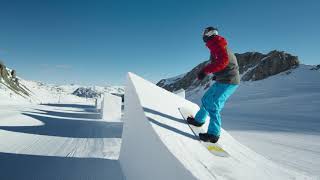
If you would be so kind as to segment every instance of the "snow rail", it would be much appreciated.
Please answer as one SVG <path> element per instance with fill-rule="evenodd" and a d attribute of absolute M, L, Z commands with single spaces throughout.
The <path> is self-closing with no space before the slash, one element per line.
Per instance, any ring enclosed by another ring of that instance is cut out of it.
<path fill-rule="evenodd" d="M 186 180 L 197 179 L 282 179 L 304 179 L 304 177 L 292 171 L 285 169 L 270 161 L 241 144 L 231 137 L 227 132 L 223 130 L 219 142 L 225 150 L 232 156 L 227 158 L 212 155 L 196 138 L 195 140 L 192 132 L 179 113 L 178 107 L 187 107 L 191 109 L 195 112 L 198 110 L 198 106 L 141 78 L 129 72 L 126 86 L 124 116 L 124 124 L 122 138 L 122 145 L 120 153 L 119 161 L 124 175 L 127 180 L 144 179 L 160 180 L 167 179 L 182 179 Z"/>

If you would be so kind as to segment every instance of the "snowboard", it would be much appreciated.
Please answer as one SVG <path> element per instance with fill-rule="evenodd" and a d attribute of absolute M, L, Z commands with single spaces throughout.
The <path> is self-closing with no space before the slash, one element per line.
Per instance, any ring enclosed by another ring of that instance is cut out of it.
<path fill-rule="evenodd" d="M 192 131 L 193 133 L 203 146 L 212 154 L 216 156 L 223 157 L 229 157 L 230 155 L 223 149 L 219 143 L 214 143 L 201 141 L 199 137 L 199 133 L 204 133 L 206 132 L 202 129 L 204 128 L 194 126 L 186 122 L 187 123 Z M 181 114 L 181 115 L 185 121 L 187 121 L 187 118 L 190 116 L 194 117 L 194 115 L 189 109 L 182 107 L 178 108 L 178 109 Z"/>

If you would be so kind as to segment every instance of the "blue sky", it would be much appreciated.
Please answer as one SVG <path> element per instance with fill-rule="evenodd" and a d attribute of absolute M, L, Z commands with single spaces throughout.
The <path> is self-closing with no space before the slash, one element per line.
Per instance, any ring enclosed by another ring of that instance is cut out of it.
<path fill-rule="evenodd" d="M 298 56 L 301 62 L 307 64 L 320 64 L 319 58 L 320 26 L 320 2 L 315 0 L 302 1 L 252 0 L 246 0 L 238 1 L 234 0 L 214 1 L 203 0 L 199 1 L 193 0 L 140 0 L 134 1 L 116 0 L 112 1 L 92 0 L 51 0 L 19 0 L 0 0 L 0 57 L 8 66 L 17 70 L 18 74 L 26 79 L 30 79 L 59 84 L 72 83 L 91 85 L 124 85 L 126 72 L 130 71 L 156 82 L 161 79 L 184 73 L 208 58 L 209 54 L 202 41 L 201 34 L 204 27 L 211 25 L 218 27 L 221 35 L 226 37 L 232 50 L 239 53 L 250 51 L 268 52 L 275 49 L 283 50 Z"/>

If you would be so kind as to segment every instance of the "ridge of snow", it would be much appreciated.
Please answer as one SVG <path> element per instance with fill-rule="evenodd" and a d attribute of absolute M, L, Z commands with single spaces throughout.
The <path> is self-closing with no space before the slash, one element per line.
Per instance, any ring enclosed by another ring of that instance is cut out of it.
<path fill-rule="evenodd" d="M 166 79 L 164 79 L 164 85 L 172 84 L 173 83 L 182 78 L 187 74 L 185 73 L 183 74 L 182 74 Z"/>

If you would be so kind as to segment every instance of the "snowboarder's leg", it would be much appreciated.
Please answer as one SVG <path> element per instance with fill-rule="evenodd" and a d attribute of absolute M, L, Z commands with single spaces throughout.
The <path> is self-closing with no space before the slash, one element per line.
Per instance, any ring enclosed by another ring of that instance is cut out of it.
<path fill-rule="evenodd" d="M 206 119 L 207 118 L 209 114 L 205 108 L 203 107 L 205 106 L 201 106 L 200 110 L 198 111 L 195 117 L 195 120 L 201 124 L 204 124 Z"/>
<path fill-rule="evenodd" d="M 202 104 L 209 114 L 210 118 L 210 123 L 208 129 L 208 133 L 213 135 L 218 136 L 220 135 L 221 123 L 221 119 L 220 112 L 224 106 L 224 105 L 227 100 L 234 92 L 237 89 L 238 85 L 229 84 L 215 83 L 211 87 L 203 98 L 202 100 Z"/>
<path fill-rule="evenodd" d="M 214 92 L 214 88 L 211 87 L 203 96 L 202 99 L 202 105 L 200 109 L 197 113 L 195 117 L 195 120 L 200 123 L 202 124 L 206 122 L 205 121 L 209 114 L 207 110 L 204 105 L 204 101 L 214 93 L 213 90 Z"/>
<path fill-rule="evenodd" d="M 198 112 L 197 113 L 195 117 L 191 116 L 190 115 L 187 119 L 188 124 L 189 124 L 193 125 L 197 127 L 201 127 L 205 122 L 206 118 L 208 117 L 208 113 L 203 106 L 202 106 Z"/>

